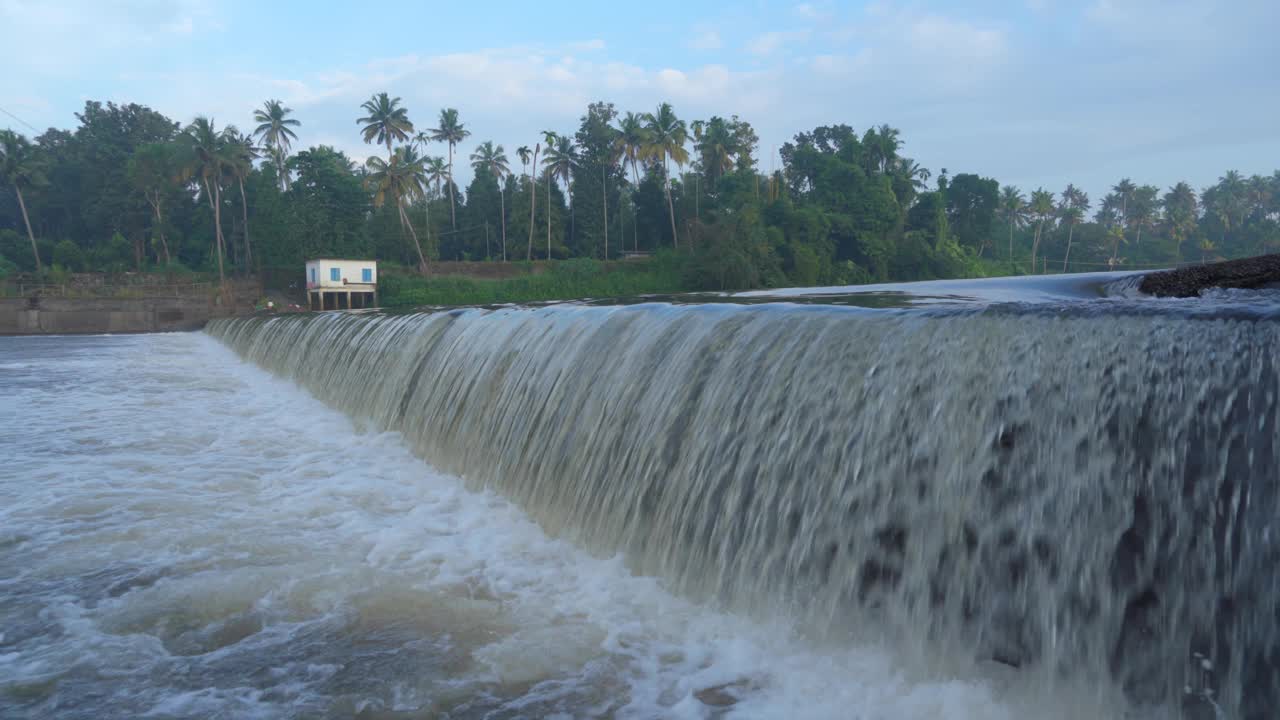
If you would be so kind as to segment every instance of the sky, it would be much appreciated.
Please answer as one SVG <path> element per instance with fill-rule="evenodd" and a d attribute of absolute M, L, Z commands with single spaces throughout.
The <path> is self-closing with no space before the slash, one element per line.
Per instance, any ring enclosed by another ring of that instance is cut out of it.
<path fill-rule="evenodd" d="M 362 101 L 380 90 L 401 97 L 418 129 L 434 127 L 440 108 L 455 107 L 472 136 L 457 149 L 464 159 L 479 141 L 502 143 L 516 168 L 515 147 L 538 142 L 542 130 L 573 132 L 589 101 L 610 100 L 621 110 L 646 111 L 667 100 L 684 120 L 737 114 L 754 125 L 761 139 L 758 166 L 764 172 L 780 166 L 776 149 L 796 134 L 826 124 L 848 124 L 860 130 L 886 122 L 902 131 L 903 152 L 933 171 L 974 172 L 1028 190 L 1078 184 L 1097 198 L 1122 177 L 1166 187 L 1182 179 L 1204 188 L 1229 169 L 1267 174 L 1280 167 L 1280 0 L 946 0 L 910 2 L 765 2 L 491 2 L 409 3 L 387 6 L 346 3 L 228 0 L 0 0 L 0 125 L 31 135 L 48 127 L 72 128 L 85 100 L 137 102 L 185 123 L 200 113 L 247 130 L 254 109 L 269 97 L 282 99 L 302 123 L 295 148 L 327 143 L 360 160 L 378 151 L 362 143 L 356 122 Z M 470 178 L 465 162 L 455 160 L 460 185 Z"/>

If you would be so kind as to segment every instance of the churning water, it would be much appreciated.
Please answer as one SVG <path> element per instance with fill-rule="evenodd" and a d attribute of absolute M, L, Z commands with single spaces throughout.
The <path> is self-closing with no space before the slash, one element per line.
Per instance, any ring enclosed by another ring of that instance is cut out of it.
<path fill-rule="evenodd" d="M 1233 297 L 1215 303 L 1054 300 L 1035 305 L 884 311 L 793 304 L 511 308 L 408 315 L 332 314 L 219 321 L 204 335 L 0 339 L 0 717 L 468 717 L 1269 718 L 1280 701 L 1280 507 L 1279 332 L 1272 298 Z"/>

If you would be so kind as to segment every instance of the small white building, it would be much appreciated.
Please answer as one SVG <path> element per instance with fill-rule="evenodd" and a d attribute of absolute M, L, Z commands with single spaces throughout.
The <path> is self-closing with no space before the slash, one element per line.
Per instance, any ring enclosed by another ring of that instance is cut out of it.
<path fill-rule="evenodd" d="M 339 309 L 350 309 L 356 307 L 374 307 L 377 303 L 377 262 L 371 260 L 315 259 L 306 262 L 306 284 L 310 309 L 316 310 Z"/>

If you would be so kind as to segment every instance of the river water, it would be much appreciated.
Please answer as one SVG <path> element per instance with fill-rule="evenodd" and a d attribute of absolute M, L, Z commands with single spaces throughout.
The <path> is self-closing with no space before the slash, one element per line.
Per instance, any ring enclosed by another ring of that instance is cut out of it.
<path fill-rule="evenodd" d="M 1261 717 L 1275 695 L 1280 617 L 1271 524 L 1277 516 L 1276 367 L 1280 338 L 1272 297 L 1226 297 L 1213 311 L 1192 303 L 1102 308 L 1084 299 L 1022 307 L 880 311 L 789 304 L 515 308 L 397 316 L 334 314 L 220 322 L 204 333 L 128 336 L 0 338 L 0 717 L 365 717 L 904 718 Z"/>

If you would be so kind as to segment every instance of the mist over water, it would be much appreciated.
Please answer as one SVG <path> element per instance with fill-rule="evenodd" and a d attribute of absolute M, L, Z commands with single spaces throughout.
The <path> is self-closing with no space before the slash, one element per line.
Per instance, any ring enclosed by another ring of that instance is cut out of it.
<path fill-rule="evenodd" d="M 0 390 L 22 400 L 0 409 L 0 436 L 18 471 L 1 484 L 0 696 L 19 716 L 153 714 L 162 717 L 545 717 L 853 717 L 886 718 L 1268 717 L 1277 696 L 1277 560 L 1277 325 L 1267 314 L 1002 307 L 962 312 L 876 311 L 787 305 L 685 306 L 655 305 L 461 311 L 399 316 L 336 314 L 222 321 L 204 335 L 11 340 L 0 346 Z"/>

